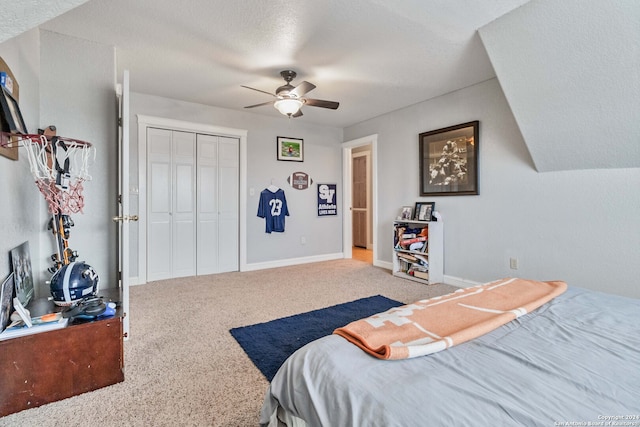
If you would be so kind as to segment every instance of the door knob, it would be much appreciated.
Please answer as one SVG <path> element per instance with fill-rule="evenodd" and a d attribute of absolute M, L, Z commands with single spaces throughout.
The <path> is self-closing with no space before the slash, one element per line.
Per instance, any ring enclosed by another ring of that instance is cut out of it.
<path fill-rule="evenodd" d="M 126 215 L 122 216 L 116 216 L 111 219 L 115 222 L 132 221 L 134 221 L 135 222 L 139 220 L 139 216 L 137 215 L 127 216 L 129 215 Z"/>

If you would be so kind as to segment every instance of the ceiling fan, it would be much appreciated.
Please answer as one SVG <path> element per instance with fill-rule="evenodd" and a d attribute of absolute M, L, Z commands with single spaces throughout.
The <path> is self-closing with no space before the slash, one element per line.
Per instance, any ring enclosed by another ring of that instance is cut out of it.
<path fill-rule="evenodd" d="M 286 84 L 277 88 L 274 94 L 262 90 L 240 85 L 245 88 L 268 94 L 277 99 L 270 101 L 244 107 L 245 108 L 252 108 L 272 104 L 281 113 L 289 117 L 299 117 L 303 115 L 301 108 L 304 105 L 333 109 L 337 109 L 339 105 L 338 102 L 313 99 L 304 97 L 304 95 L 314 89 L 316 86 L 306 81 L 304 81 L 296 86 L 291 85 L 291 81 L 296 77 L 297 73 L 289 69 L 279 72 Z"/>

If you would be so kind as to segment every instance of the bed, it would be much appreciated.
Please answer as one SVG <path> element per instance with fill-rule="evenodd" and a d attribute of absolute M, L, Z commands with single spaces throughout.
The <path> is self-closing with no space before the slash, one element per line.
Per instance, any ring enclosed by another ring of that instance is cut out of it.
<path fill-rule="evenodd" d="M 280 368 L 268 388 L 260 416 L 261 426 L 421 426 L 426 425 L 469 426 L 521 425 L 526 426 L 607 425 L 640 425 L 640 300 L 591 291 L 571 286 L 565 292 L 537 309 L 477 338 L 433 354 L 404 360 L 379 360 L 337 334 L 326 336 L 298 349 Z"/>

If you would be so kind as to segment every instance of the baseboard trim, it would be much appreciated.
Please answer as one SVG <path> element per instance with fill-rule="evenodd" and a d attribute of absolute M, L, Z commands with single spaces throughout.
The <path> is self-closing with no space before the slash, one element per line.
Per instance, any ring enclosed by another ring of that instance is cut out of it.
<path fill-rule="evenodd" d="M 461 278 L 447 275 L 444 275 L 444 283 L 450 285 L 455 286 L 461 288 L 467 288 L 484 284 L 482 283 L 473 281 L 466 279 Z"/>
<path fill-rule="evenodd" d="M 373 263 L 374 266 L 384 268 L 388 270 L 392 270 L 393 268 L 393 263 L 379 260 L 374 260 Z"/>
<path fill-rule="evenodd" d="M 341 259 L 345 258 L 343 253 L 329 254 L 280 260 L 258 263 L 247 264 L 242 271 L 253 271 L 265 269 L 298 265 L 309 263 Z M 448 275 L 444 275 L 444 283 L 461 288 L 467 288 L 475 286 L 482 285 L 483 283 Z M 374 260 L 372 265 L 382 268 L 392 271 L 393 267 L 393 263 L 379 260 Z M 136 286 L 146 284 L 140 282 L 139 277 L 130 277 L 129 282 L 130 286 Z"/>
<path fill-rule="evenodd" d="M 253 271 L 272 268 L 283 267 L 304 264 L 325 261 L 340 259 L 344 259 L 344 253 L 332 253 L 334 254 L 329 254 L 305 257 L 294 258 L 272 261 L 257 263 L 245 264 L 243 271 Z"/>

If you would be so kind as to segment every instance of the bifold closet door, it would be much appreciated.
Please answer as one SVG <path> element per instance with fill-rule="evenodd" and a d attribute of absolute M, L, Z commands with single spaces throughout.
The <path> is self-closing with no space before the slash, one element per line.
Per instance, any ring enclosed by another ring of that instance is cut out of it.
<path fill-rule="evenodd" d="M 147 184 L 148 190 L 147 271 L 148 281 L 196 275 L 196 211 L 195 190 L 196 168 L 196 146 L 194 133 L 149 128 L 147 135 Z"/>
<path fill-rule="evenodd" d="M 239 140 L 235 138 L 197 134 L 197 275 L 209 274 L 239 270 Z"/>

